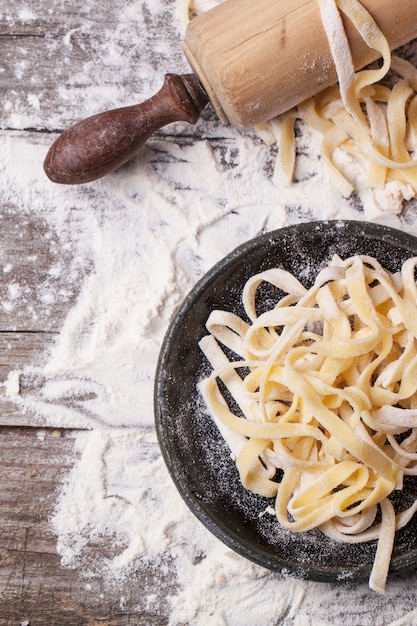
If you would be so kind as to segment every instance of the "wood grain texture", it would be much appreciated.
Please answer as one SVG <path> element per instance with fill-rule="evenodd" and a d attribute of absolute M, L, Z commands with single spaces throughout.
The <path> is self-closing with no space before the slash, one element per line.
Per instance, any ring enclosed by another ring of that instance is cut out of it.
<path fill-rule="evenodd" d="M 41 207 L 24 212 L 3 180 L 0 161 L 0 570 L 0 626 L 18 626 L 26 621 L 35 626 L 167 626 L 170 622 L 169 597 L 179 592 L 171 563 L 140 562 L 131 577 L 109 583 L 99 570 L 88 579 L 80 566 L 69 568 L 62 565 L 57 549 L 57 538 L 50 523 L 62 485 L 77 460 L 76 441 L 79 432 L 43 428 L 14 402 L 5 402 L 5 386 L 10 372 L 18 372 L 22 393 L 35 393 L 38 381 L 26 369 L 44 365 L 78 296 L 82 280 L 91 269 L 87 260 L 77 258 L 77 228 L 68 232 L 68 245 L 63 247 Z M 152 1 L 123 0 L 4 0 L 0 14 L 0 148 L 7 159 L 7 146 L 21 154 L 30 147 L 38 147 L 40 177 L 43 157 L 58 132 L 91 113 L 139 102 L 157 92 L 166 72 L 184 73 L 190 70 L 182 52 L 179 26 L 173 17 L 175 0 L 164 0 L 153 13 Z M 181 156 L 181 148 L 208 142 L 217 168 L 240 177 L 239 143 L 234 130 L 221 124 L 209 106 L 195 128 L 185 125 L 164 131 L 145 150 L 153 175 L 163 175 L 169 162 Z M 109 537 L 96 536 L 87 547 L 87 560 L 95 561 L 97 555 L 112 555 L 117 548 Z M 277 148 L 268 149 L 262 162 L 268 176 L 272 176 Z M 142 28 L 133 34 L 127 18 L 127 5 L 133 18 L 140 11 Z M 82 190 L 84 200 L 96 195 L 99 217 L 101 187 Z M 76 222 L 77 204 L 69 210 L 68 222 Z M 414 597 L 403 600 L 404 611 L 414 608 Z M 52 205 L 56 201 L 52 187 L 46 200 Z M 44 298 L 50 292 L 63 294 L 59 299 Z M 339 613 L 323 615 L 323 619 L 339 619 Z M 138 154 L 131 168 L 136 168 L 142 159 Z M 186 182 L 178 180 L 178 188 L 186 190 Z M 165 141 L 179 151 L 167 150 Z M 297 217 L 308 218 L 307 211 Z"/>
<path fill-rule="evenodd" d="M 168 621 L 165 598 L 173 589 L 173 581 L 159 573 L 158 568 L 147 564 L 126 581 L 116 584 L 107 582 L 100 577 L 86 579 L 76 570 L 62 567 L 56 552 L 56 539 L 47 521 L 53 513 L 60 481 L 74 463 L 73 445 L 74 441 L 72 432 L 2 427 L 0 434 L 0 626 L 18 626 L 21 622 L 29 621 L 31 626 L 57 625 L 62 626 L 93 626 L 105 624 L 109 626 L 164 626 Z M 111 548 L 107 539 L 98 537 L 96 542 L 88 546 L 92 558 L 97 554 L 104 554 Z M 145 598 L 152 592 L 155 599 L 151 607 Z"/>
<path fill-rule="evenodd" d="M 60 331 L 65 317 L 77 296 L 76 273 L 69 278 L 66 271 L 56 272 L 52 269 L 58 267 L 71 268 L 72 250 L 63 250 L 56 235 L 45 219 L 34 213 L 23 215 L 16 206 L 9 202 L 0 207 L 0 219 L 1 231 L 0 254 L 1 277 L 0 284 L 0 301 L 2 305 L 0 319 L 0 386 L 0 396 L 4 396 L 4 386 L 11 371 L 23 370 L 28 364 L 35 367 L 44 364 L 50 350 L 53 346 Z M 22 411 L 15 403 L 2 401 L 0 408 L 0 425 L 30 425 L 31 415 Z M 45 297 L 49 291 L 62 292 L 65 296 L 52 299 Z"/>
<path fill-rule="evenodd" d="M 118 584 L 105 582 L 99 571 L 94 579 L 85 579 L 81 570 L 62 567 L 50 521 L 62 481 L 75 463 L 74 440 L 76 433 L 31 427 L 33 417 L 14 403 L 4 401 L 4 386 L 10 372 L 44 364 L 59 334 L 66 316 L 78 296 L 80 272 L 87 272 L 89 267 L 78 268 L 73 245 L 63 248 L 47 220 L 38 212 L 24 214 L 0 179 L 0 394 L 3 398 L 0 404 L 0 626 L 16 626 L 27 621 L 32 626 L 126 626 L 163 626 L 168 623 L 167 595 L 175 590 L 175 581 L 161 574 L 157 566 L 145 562 L 131 578 Z M 50 133 L 63 128 L 83 117 L 87 104 L 91 106 L 91 90 L 109 89 L 109 96 L 98 101 L 97 109 L 126 104 L 134 91 L 151 95 L 164 73 L 183 60 L 180 47 L 168 58 L 162 54 L 154 61 L 154 47 L 167 38 L 175 42 L 177 36 L 169 7 L 165 15 L 143 17 L 152 27 L 142 33 L 140 45 L 126 40 L 120 32 L 120 49 L 125 56 L 124 69 L 115 80 L 110 77 L 107 85 L 102 83 L 105 61 L 102 54 L 107 45 L 107 33 L 117 25 L 115 16 L 124 1 L 70 2 L 34 0 L 29 4 L 21 0 L 6 0 L 0 15 L 0 123 L 3 147 L 11 136 L 25 149 L 26 141 L 47 147 L 53 137 Z M 115 550 L 109 538 L 98 538 L 87 547 L 92 557 Z M 141 63 L 155 65 L 155 82 L 151 84 L 132 70 Z M 23 392 L 33 392 L 34 380 L 22 373 L 20 382 Z M 44 299 L 49 287 L 55 294 L 61 290 L 64 296 L 56 300 Z M 155 19 L 164 25 L 154 29 Z M 150 603 L 145 599 L 152 593 L 154 601 Z"/>
<path fill-rule="evenodd" d="M 130 27 L 119 18 L 127 4 L 121 0 L 85 2 L 57 1 L 52 3 L 35 0 L 28 6 L 24 0 L 7 0 L 0 17 L 1 58 L 0 89 L 4 96 L 0 101 L 0 125 L 4 128 L 21 128 L 23 118 L 25 127 L 44 131 L 61 130 L 85 116 L 85 111 L 97 101 L 98 107 L 95 112 L 118 106 L 134 104 L 151 95 L 160 87 L 165 73 L 190 71 L 182 52 L 178 22 L 172 19 L 174 2 L 170 1 L 165 9 L 152 14 L 145 4 L 133 6 L 134 11 L 142 12 L 140 23 L 144 25 L 135 41 L 130 40 Z M 114 58 L 109 54 L 108 41 L 110 36 L 114 37 Z M 152 75 L 142 69 L 152 67 Z M 132 100 L 132 94 L 137 94 L 138 101 Z M 166 41 L 173 42 L 168 51 Z M 39 103 L 33 104 L 33 95 Z"/>

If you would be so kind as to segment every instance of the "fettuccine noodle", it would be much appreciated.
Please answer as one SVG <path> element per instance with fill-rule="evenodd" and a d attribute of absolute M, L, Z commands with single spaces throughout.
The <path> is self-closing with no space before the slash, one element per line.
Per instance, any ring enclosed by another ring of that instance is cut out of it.
<path fill-rule="evenodd" d="M 417 502 L 405 511 L 395 512 L 389 495 L 402 488 L 404 475 L 417 475 L 417 290 L 414 274 L 417 258 L 406 260 L 399 273 L 390 273 L 373 257 L 356 255 L 345 260 L 335 256 L 329 265 L 319 272 L 312 287 L 308 290 L 291 274 L 279 268 L 270 269 L 250 278 L 244 286 L 242 300 L 246 319 L 228 311 L 214 310 L 206 322 L 208 333 L 199 344 L 213 368 L 213 373 L 199 385 L 209 410 L 232 449 L 242 484 L 249 490 L 275 500 L 275 516 L 282 526 L 298 533 L 317 528 L 334 540 L 354 543 L 379 540 L 369 584 L 376 592 L 384 593 L 396 530 L 407 524 L 417 508 Z M 265 282 L 283 294 L 271 309 L 257 314 L 256 300 L 259 289 Z M 375 523 L 379 511 L 382 521 Z"/>
<path fill-rule="evenodd" d="M 417 70 L 410 62 L 391 54 L 387 40 L 371 16 L 358 0 L 319 0 L 323 25 L 327 35 L 338 77 L 338 86 L 329 88 L 300 104 L 296 109 L 280 116 L 280 149 L 275 171 L 277 180 L 289 183 L 294 177 L 296 145 L 295 133 L 288 133 L 288 117 L 294 128 L 294 117 L 301 119 L 322 134 L 321 155 L 330 179 L 344 197 L 349 197 L 355 190 L 355 181 L 350 180 L 335 162 L 334 156 L 337 149 L 344 151 L 367 169 L 366 177 L 369 186 L 379 191 L 385 209 L 397 214 L 402 208 L 402 201 L 417 195 L 417 161 L 414 155 L 416 146 L 413 130 L 416 121 L 417 93 Z M 345 14 L 353 23 L 367 45 L 371 48 L 378 51 L 382 58 L 382 66 L 377 69 L 365 69 L 355 73 L 350 49 L 340 14 Z M 400 77 L 392 88 L 384 87 L 380 83 L 391 68 Z M 277 125 L 267 123 L 261 130 L 277 135 Z"/>

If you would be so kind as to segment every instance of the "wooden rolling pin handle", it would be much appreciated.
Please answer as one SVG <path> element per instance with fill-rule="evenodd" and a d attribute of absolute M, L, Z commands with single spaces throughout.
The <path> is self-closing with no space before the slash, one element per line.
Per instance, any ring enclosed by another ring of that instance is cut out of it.
<path fill-rule="evenodd" d="M 76 124 L 61 134 L 50 148 L 44 162 L 45 173 L 52 182 L 63 184 L 77 184 L 91 182 L 113 171 L 128 161 L 153 133 L 167 124 L 178 121 L 193 123 L 197 121 L 202 110 L 210 100 L 194 74 L 181 75 L 167 74 L 162 87 L 158 93 L 141 104 L 115 109 L 92 116 Z"/>

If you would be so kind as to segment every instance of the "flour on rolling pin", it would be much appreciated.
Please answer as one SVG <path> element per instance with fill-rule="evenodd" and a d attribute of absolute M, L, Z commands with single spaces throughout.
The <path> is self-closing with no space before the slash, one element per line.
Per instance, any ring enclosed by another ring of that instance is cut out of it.
<path fill-rule="evenodd" d="M 192 19 L 187 28 L 184 49 L 197 74 L 203 82 L 221 118 L 243 126 L 256 124 L 257 120 L 277 116 L 256 126 L 262 138 L 268 145 L 279 140 L 280 147 L 275 173 L 276 182 L 291 183 L 294 175 L 296 150 L 294 123 L 299 118 L 322 134 L 322 160 L 333 183 L 346 198 L 357 188 L 357 181 L 347 179 L 337 164 L 337 156 L 345 151 L 360 163 L 366 162 L 365 184 L 373 190 L 376 203 L 385 211 L 397 214 L 401 212 L 403 203 L 417 194 L 417 181 L 412 173 L 414 145 L 410 142 L 415 135 L 412 128 L 417 127 L 416 104 L 412 99 L 417 89 L 417 70 L 405 60 L 391 55 L 390 50 L 412 39 L 417 33 L 417 18 L 409 18 L 406 3 L 385 3 L 368 1 L 324 0 L 294 3 L 290 12 L 282 1 L 257 3 L 255 12 L 248 4 L 238 3 L 246 19 L 250 10 L 253 14 L 250 29 L 242 19 L 229 24 L 236 1 L 230 0 L 214 11 L 207 11 L 213 28 L 206 34 L 200 30 L 207 21 Z M 400 78 L 399 84 L 391 90 L 378 84 L 390 69 L 396 71 Z M 228 41 L 223 36 L 224 47 L 209 45 L 208 40 L 226 28 L 226 23 L 231 31 Z M 356 70 L 380 56 L 383 64 L 377 69 Z M 190 2 L 179 0 L 183 17 Z M 233 82 L 233 75 L 239 75 L 239 81 Z"/>
<path fill-rule="evenodd" d="M 191 65 L 206 89 L 219 116 L 237 126 L 253 127 L 284 112 L 337 81 L 335 64 L 322 21 L 319 2 L 315 0 L 259 0 L 229 0 L 190 21 L 185 36 L 184 51 Z M 387 39 L 392 50 L 417 36 L 417 13 L 415 4 L 401 0 L 365 0 L 362 4 L 372 16 Z M 378 52 L 368 47 L 355 27 L 346 19 L 345 27 L 356 70 L 363 67 L 380 56 Z M 343 12 L 345 2 L 337 2 Z"/>

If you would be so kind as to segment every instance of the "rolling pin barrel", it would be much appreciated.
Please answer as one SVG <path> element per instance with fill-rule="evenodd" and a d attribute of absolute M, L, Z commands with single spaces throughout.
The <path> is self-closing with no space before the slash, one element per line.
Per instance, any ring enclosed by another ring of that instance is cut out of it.
<path fill-rule="evenodd" d="M 318 0 L 228 0 L 222 4 L 192 20 L 187 28 L 184 45 L 184 53 L 208 94 L 220 118 L 224 121 L 240 127 L 253 127 L 284 112 L 337 81 L 336 71 L 321 17 Z M 361 0 L 361 4 L 367 9 L 388 40 L 392 50 L 417 37 L 417 0 Z M 344 23 L 356 70 L 378 58 L 378 53 L 368 48 L 347 18 Z"/>

